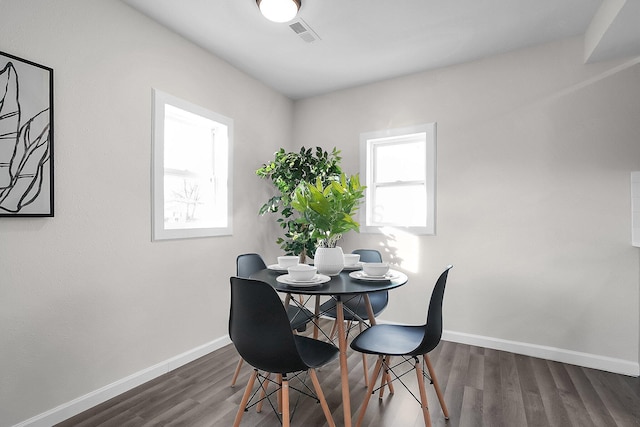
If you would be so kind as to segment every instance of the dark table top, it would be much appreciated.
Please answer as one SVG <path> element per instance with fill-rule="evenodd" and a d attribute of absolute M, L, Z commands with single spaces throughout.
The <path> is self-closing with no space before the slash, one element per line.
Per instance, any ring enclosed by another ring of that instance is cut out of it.
<path fill-rule="evenodd" d="M 361 294 L 389 290 L 399 287 L 407 283 L 408 279 L 405 274 L 394 270 L 399 275 L 390 280 L 378 281 L 367 281 L 355 279 L 349 276 L 350 271 L 342 271 L 338 276 L 331 276 L 331 281 L 312 287 L 297 287 L 282 283 L 275 279 L 286 272 L 277 271 L 268 269 L 264 269 L 251 275 L 251 278 L 263 281 L 268 283 L 280 292 L 291 293 L 306 295 L 328 295 Z"/>

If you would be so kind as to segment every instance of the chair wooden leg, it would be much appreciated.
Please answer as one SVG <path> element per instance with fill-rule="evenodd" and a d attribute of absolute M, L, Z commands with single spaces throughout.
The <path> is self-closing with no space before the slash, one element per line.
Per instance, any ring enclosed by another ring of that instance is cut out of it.
<path fill-rule="evenodd" d="M 255 380 L 257 378 L 258 372 L 257 370 L 254 370 L 248 382 L 239 407 L 234 423 L 233 427 L 239 427 L 240 423 L 250 397 Z"/>
<path fill-rule="evenodd" d="M 393 383 L 391 379 L 391 374 L 387 371 L 386 373 L 385 371 L 386 377 L 387 385 L 389 388 L 389 392 L 390 394 L 394 394 L 394 388 Z M 391 361 L 391 357 L 389 355 L 387 361 L 388 366 L 390 366 Z"/>
<path fill-rule="evenodd" d="M 387 365 L 385 365 L 383 371 L 382 369 L 382 374 L 380 378 L 380 385 L 379 390 L 380 388 L 379 395 L 379 399 L 382 399 L 384 394 L 384 390 L 387 383 L 387 378 L 385 374 Z"/>
<path fill-rule="evenodd" d="M 262 407 L 267 394 L 267 390 L 269 383 L 268 379 L 269 380 L 271 373 L 267 373 L 267 374 L 263 383 L 261 387 L 261 393 L 259 399 L 259 401 L 256 406 L 256 412 L 259 412 L 258 413 L 262 411 Z"/>
<path fill-rule="evenodd" d="M 363 367 L 364 379 L 365 387 L 368 387 L 368 368 L 367 357 L 366 353 L 362 353 L 362 361 Z M 359 322 L 359 332 L 362 333 L 362 322 Z"/>
<path fill-rule="evenodd" d="M 376 325 L 376 321 L 372 306 L 371 307 L 370 299 L 368 294 L 363 294 L 364 305 L 366 309 L 369 322 L 370 325 L 372 326 Z M 365 385 L 368 385 L 368 381 L 367 377 L 368 367 L 366 364 L 366 356 L 363 352 L 363 366 L 365 370 Z M 387 381 L 389 382 L 391 378 L 387 377 Z M 391 393 L 393 393 L 392 388 L 390 386 Z M 362 326 L 362 321 L 359 325 Z M 359 330 L 362 332 L 362 329 Z"/>
<path fill-rule="evenodd" d="M 435 374 L 435 370 L 434 370 L 430 359 L 426 353 L 423 357 L 425 362 L 434 387 L 441 407 L 445 418 L 447 420 L 449 419 L 449 415 L 447 407 L 441 390 Z"/>
<path fill-rule="evenodd" d="M 383 364 L 383 360 L 384 356 L 380 355 L 378 358 L 375 365 L 373 373 L 369 381 L 369 385 L 367 389 L 367 393 L 365 395 L 357 422 L 356 423 L 356 427 L 360 427 L 362 423 L 370 398 L 373 393 L 373 389 L 378 376 L 381 370 Z"/>
<path fill-rule="evenodd" d="M 319 400 L 326 419 L 329 427 L 335 427 L 335 423 L 331 415 L 331 411 L 330 411 L 324 395 L 319 382 L 317 376 L 315 369 L 309 369 L 309 375 Z"/>
<path fill-rule="evenodd" d="M 243 364 L 243 360 L 244 359 L 240 358 L 237 365 L 233 378 L 232 377 L 231 387 L 234 387 L 240 372 L 241 368 Z"/>
<path fill-rule="evenodd" d="M 279 389 L 277 393 L 277 400 L 278 412 L 281 413 L 283 412 L 283 375 L 281 374 L 277 374 L 277 383 L 279 387 Z"/>
<path fill-rule="evenodd" d="M 387 355 L 385 358 L 385 368 L 381 377 L 380 390 L 379 399 L 383 398 L 385 386 L 389 387 L 389 393 L 394 395 L 394 389 L 392 383 L 390 374 L 388 368 L 390 365 L 391 357 Z"/>
<path fill-rule="evenodd" d="M 368 319 L 371 326 L 377 325 L 376 324 L 375 315 L 372 308 L 368 294 L 363 294 L 363 297 L 365 306 L 367 313 Z"/>
<path fill-rule="evenodd" d="M 423 413 L 425 424 L 426 427 L 431 427 L 431 421 L 428 406 L 426 391 L 424 383 L 424 378 L 422 368 L 419 360 L 416 356 L 415 361 L 415 369 L 417 377 L 418 382 L 421 401 L 421 406 Z"/>
<path fill-rule="evenodd" d="M 282 405 L 282 427 L 290 427 L 289 399 L 289 383 L 287 378 L 283 375 L 282 382 L 282 389 L 281 387 L 282 395 L 281 403 Z"/>
<path fill-rule="evenodd" d="M 331 331 L 329 335 L 330 340 L 332 340 L 333 341 L 337 332 L 338 328 L 338 323 L 337 319 L 335 320 L 334 320 Z"/>
<path fill-rule="evenodd" d="M 367 359 L 366 354 L 362 353 L 364 380 L 365 387 L 368 387 L 369 382 L 368 373 L 368 363 Z"/>

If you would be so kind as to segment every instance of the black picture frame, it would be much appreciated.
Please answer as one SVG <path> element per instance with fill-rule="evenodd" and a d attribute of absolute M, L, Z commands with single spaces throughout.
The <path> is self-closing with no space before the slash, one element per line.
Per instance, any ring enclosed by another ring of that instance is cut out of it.
<path fill-rule="evenodd" d="M 54 162 L 53 69 L 40 64 L 0 51 L 0 217 L 54 217 Z"/>

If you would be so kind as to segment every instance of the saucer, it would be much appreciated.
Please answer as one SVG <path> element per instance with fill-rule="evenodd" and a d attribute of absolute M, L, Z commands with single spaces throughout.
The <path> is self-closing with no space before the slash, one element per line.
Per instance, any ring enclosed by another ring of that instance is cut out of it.
<path fill-rule="evenodd" d="M 272 264 L 267 266 L 267 268 L 270 270 L 283 272 L 287 272 L 288 271 L 288 267 L 282 267 L 278 264 Z"/>
<path fill-rule="evenodd" d="M 362 262 L 358 262 L 358 263 L 351 265 L 345 265 L 343 269 L 343 271 L 349 271 L 358 270 L 362 269 L 363 264 Z"/>
<path fill-rule="evenodd" d="M 358 280 L 371 281 L 386 281 L 394 279 L 400 277 L 400 275 L 397 271 L 393 270 L 389 270 L 384 276 L 372 276 L 368 275 L 362 271 L 354 271 L 348 274 L 350 277 Z"/>
<path fill-rule="evenodd" d="M 310 287 L 325 283 L 331 280 L 331 277 L 321 274 L 316 274 L 311 280 L 305 281 L 299 281 L 293 280 L 289 274 L 284 274 L 275 278 L 278 282 L 286 284 L 293 287 Z"/>

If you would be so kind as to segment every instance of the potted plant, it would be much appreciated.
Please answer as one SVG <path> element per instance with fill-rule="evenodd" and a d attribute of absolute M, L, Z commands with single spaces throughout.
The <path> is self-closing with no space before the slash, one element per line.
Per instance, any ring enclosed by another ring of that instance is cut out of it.
<path fill-rule="evenodd" d="M 302 215 L 298 222 L 308 224 L 311 232 L 311 237 L 317 241 L 317 246 L 314 261 L 319 273 L 333 275 L 337 274 L 343 269 L 344 265 L 342 249 L 337 247 L 337 243 L 344 233 L 352 230 L 359 231 L 359 223 L 353 218 L 364 195 L 365 187 L 360 185 L 358 174 L 348 177 L 342 172 L 338 180 L 333 180 L 324 185 L 320 179 L 316 180 L 315 184 L 303 182 L 297 187 L 291 201 L 291 206 Z"/>
<path fill-rule="evenodd" d="M 274 213 L 279 214 L 277 221 L 284 232 L 284 236 L 278 238 L 276 242 L 287 255 L 300 255 L 300 262 L 305 262 L 307 255 L 313 257 L 316 249 L 316 239 L 312 238 L 308 223 L 298 221 L 298 216 L 296 212 L 291 206 L 291 199 L 295 190 L 301 182 L 315 182 L 319 178 L 323 184 L 339 178 L 341 171 L 339 164 L 341 159 L 339 150 L 335 148 L 330 152 L 326 151 L 319 147 L 314 149 L 302 147 L 298 152 L 288 152 L 281 148 L 276 152 L 272 161 L 264 164 L 255 172 L 259 177 L 271 180 L 279 193 L 269 199 L 259 210 L 259 214 Z"/>

